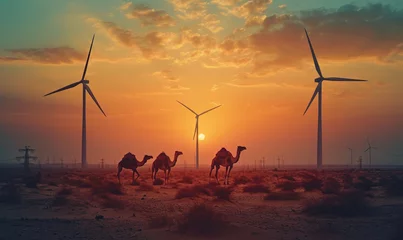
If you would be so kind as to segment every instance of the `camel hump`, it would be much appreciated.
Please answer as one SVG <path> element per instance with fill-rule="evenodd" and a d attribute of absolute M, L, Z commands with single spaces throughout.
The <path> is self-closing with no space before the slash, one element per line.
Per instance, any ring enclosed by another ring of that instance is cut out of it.
<path fill-rule="evenodd" d="M 164 153 L 166 152 L 163 152 L 159 154 L 157 158 L 164 158 L 168 156 Z"/>
<path fill-rule="evenodd" d="M 125 154 L 123 158 L 124 159 L 131 159 L 136 156 L 130 152 L 129 152 Z"/>
<path fill-rule="evenodd" d="M 226 157 L 228 154 L 228 152 L 224 147 L 222 148 L 216 153 L 216 157 L 222 158 L 220 157 Z"/>

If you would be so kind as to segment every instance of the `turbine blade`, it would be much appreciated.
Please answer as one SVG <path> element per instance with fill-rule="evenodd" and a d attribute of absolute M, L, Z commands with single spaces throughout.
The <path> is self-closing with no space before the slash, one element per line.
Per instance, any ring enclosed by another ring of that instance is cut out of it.
<path fill-rule="evenodd" d="M 82 80 L 84 80 L 86 73 L 88 65 L 89 59 L 91 54 L 93 43 L 95 36 L 95 35 L 94 33 L 92 40 L 89 51 L 86 62 L 84 70 L 82 77 Z"/>
<path fill-rule="evenodd" d="M 89 86 L 85 84 L 84 85 L 86 90 L 92 98 L 101 111 L 104 115 L 106 118 L 106 115 L 102 109 L 100 105 L 96 99 Z"/>
<path fill-rule="evenodd" d="M 79 82 L 76 82 L 72 84 L 66 86 L 54 91 L 49 93 L 43 96 L 46 96 L 62 91 L 72 88 L 80 84 L 81 82 L 82 81 L 77 81 Z"/>
<path fill-rule="evenodd" d="M 317 87 L 314 92 L 312 97 L 304 113 L 305 116 L 305 114 L 309 108 L 311 104 L 315 98 L 317 94 L 319 91 L 319 84 L 321 83 L 318 83 Z"/>
<path fill-rule="evenodd" d="M 367 81 L 369 80 L 355 79 L 348 78 L 332 77 L 326 77 L 328 78 L 323 78 L 323 80 L 334 81 Z"/>
<path fill-rule="evenodd" d="M 219 105 L 215 107 L 203 112 L 200 114 L 198 115 L 200 116 L 204 114 L 217 108 L 221 106 L 222 105 Z"/>
<path fill-rule="evenodd" d="M 198 120 L 197 118 L 194 132 L 193 139 L 194 141 L 196 133 L 196 132 L 198 125 Z"/>
<path fill-rule="evenodd" d="M 367 152 L 370 148 L 368 148 L 363 152 Z"/>
<path fill-rule="evenodd" d="M 188 107 L 182 103 L 177 100 L 178 104 L 179 103 L 189 110 L 196 115 L 198 115 L 198 114 Z"/>
<path fill-rule="evenodd" d="M 310 48 L 313 59 L 315 66 L 316 69 L 319 75 L 319 76 L 323 78 L 322 72 L 321 72 L 319 64 L 317 59 L 311 42 L 308 34 L 306 29 L 304 28 L 308 41 Z"/>

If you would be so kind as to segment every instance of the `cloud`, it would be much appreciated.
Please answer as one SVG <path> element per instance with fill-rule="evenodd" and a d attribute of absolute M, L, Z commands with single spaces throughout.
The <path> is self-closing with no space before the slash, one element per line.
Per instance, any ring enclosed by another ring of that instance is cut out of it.
<path fill-rule="evenodd" d="M 182 14 L 177 17 L 187 20 L 185 19 L 199 19 L 207 14 L 207 7 L 206 9 L 207 4 L 206 1 L 202 0 L 168 0 L 174 7 L 175 11 L 176 11 Z"/>
<path fill-rule="evenodd" d="M 312 61 L 303 26 L 307 28 L 319 62 L 330 61 L 339 61 L 363 59 L 370 59 L 385 62 L 401 61 L 403 54 L 403 48 L 402 44 L 403 36 L 403 10 L 393 10 L 389 5 L 375 4 L 370 4 L 363 7 L 347 4 L 336 10 L 318 9 L 307 11 L 294 15 L 273 15 L 266 17 L 262 24 L 261 30 L 253 34 L 249 37 L 251 48 L 260 53 L 254 60 L 255 72 L 263 72 L 286 67 L 299 67 L 304 60 Z"/>
<path fill-rule="evenodd" d="M 283 9 L 287 7 L 287 5 L 286 4 L 282 4 L 278 6 L 278 8 Z"/>
<path fill-rule="evenodd" d="M 219 85 L 215 84 L 214 84 L 211 89 L 212 92 L 217 91 L 219 89 Z"/>
<path fill-rule="evenodd" d="M 272 0 L 249 0 L 240 6 L 236 7 L 230 11 L 233 15 L 244 18 L 248 18 L 252 15 L 260 15 L 266 11 L 268 7 L 272 2 Z"/>
<path fill-rule="evenodd" d="M 0 62 L 32 62 L 44 64 L 72 64 L 78 62 L 85 61 L 86 55 L 85 53 L 77 51 L 76 49 L 69 47 L 56 47 L 52 48 L 32 48 L 10 49 L 4 50 L 13 56 L 4 56 L 0 57 Z"/>
<path fill-rule="evenodd" d="M 144 58 L 147 60 L 157 59 L 164 60 L 172 59 L 167 53 L 166 50 L 167 48 L 172 49 L 178 47 L 178 42 L 177 41 L 176 34 L 169 32 L 158 32 L 154 31 L 148 33 L 143 36 L 135 35 L 132 31 L 122 28 L 113 22 L 108 22 L 93 18 L 88 18 L 87 21 L 93 23 L 95 27 L 104 30 L 111 39 L 116 42 L 123 46 L 139 50 Z"/>
<path fill-rule="evenodd" d="M 145 26 L 169 27 L 175 25 L 175 21 L 168 13 L 163 10 L 156 10 L 149 7 L 143 4 L 131 5 L 131 3 L 128 7 L 127 4 L 123 4 L 124 8 L 122 9 L 126 10 L 130 8 L 131 7 L 130 11 L 126 14 L 125 14 L 127 18 L 132 19 L 139 19 L 142 25 Z"/>
<path fill-rule="evenodd" d="M 191 88 L 185 87 L 179 84 L 180 79 L 179 78 L 174 76 L 172 71 L 168 69 L 163 69 L 165 70 L 158 71 L 153 73 L 152 76 L 155 76 L 160 77 L 164 80 L 166 81 L 164 88 L 169 89 L 167 90 L 178 91 L 188 90 Z"/>
<path fill-rule="evenodd" d="M 213 33 L 216 33 L 224 29 L 220 25 L 220 21 L 215 14 L 207 14 L 203 19 L 200 25 L 200 26 L 204 27 Z"/>

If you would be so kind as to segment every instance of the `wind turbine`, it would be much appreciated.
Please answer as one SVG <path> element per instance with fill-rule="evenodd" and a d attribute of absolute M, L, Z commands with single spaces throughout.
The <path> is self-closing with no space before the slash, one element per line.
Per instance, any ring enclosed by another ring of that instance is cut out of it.
<path fill-rule="evenodd" d="M 305 116 L 305 114 L 309 108 L 314 99 L 315 99 L 316 95 L 318 95 L 318 123 L 317 144 L 317 168 L 320 169 L 322 168 L 322 82 L 326 80 L 327 81 L 366 81 L 368 80 L 352 79 L 348 78 L 332 77 L 325 77 L 323 76 L 317 59 L 312 46 L 310 39 L 306 30 L 304 28 L 306 35 L 309 44 L 316 70 L 319 75 L 320 76 L 314 80 L 318 83 L 318 84 L 308 105 L 304 113 Z"/>
<path fill-rule="evenodd" d="M 348 149 L 350 150 L 350 154 L 351 166 L 353 163 L 352 150 L 352 148 L 348 147 Z"/>
<path fill-rule="evenodd" d="M 89 84 L 89 80 L 85 80 L 85 77 L 92 48 L 95 36 L 95 34 L 94 33 L 92 40 L 87 58 L 83 74 L 81 80 L 49 93 L 43 96 L 46 96 L 59 92 L 78 86 L 80 84 L 82 84 L 83 88 L 83 106 L 82 127 L 82 168 L 86 168 L 87 166 L 86 151 L 86 92 L 89 92 L 88 93 L 99 108 L 106 118 L 106 115 L 99 104 L 91 90 L 88 84 Z"/>
<path fill-rule="evenodd" d="M 194 111 L 179 101 L 177 100 L 178 103 L 182 105 L 193 113 L 195 114 L 196 122 L 195 129 L 193 137 L 193 141 L 196 135 L 198 136 L 198 126 L 199 117 L 204 114 L 213 110 L 221 106 L 222 105 L 219 105 L 215 107 L 205 111 L 199 114 L 198 114 Z M 199 167 L 199 150 L 198 141 L 198 137 L 196 139 L 196 169 L 200 168 Z"/>
<path fill-rule="evenodd" d="M 369 141 L 369 139 L 367 139 L 368 147 L 364 152 L 370 151 L 369 152 L 369 162 L 370 168 L 372 163 L 371 154 L 372 154 L 371 150 L 373 149 L 377 149 L 376 147 L 372 147 Z"/>

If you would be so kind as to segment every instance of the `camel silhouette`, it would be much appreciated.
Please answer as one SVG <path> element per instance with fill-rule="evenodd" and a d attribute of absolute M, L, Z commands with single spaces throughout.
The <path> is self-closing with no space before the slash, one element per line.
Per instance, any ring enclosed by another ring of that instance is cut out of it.
<path fill-rule="evenodd" d="M 152 179 L 154 180 L 156 179 L 156 175 L 159 169 L 164 171 L 165 180 L 165 184 L 167 183 L 170 174 L 171 168 L 175 166 L 179 156 L 183 154 L 181 151 L 175 151 L 174 155 L 174 159 L 172 162 L 169 157 L 169 156 L 164 153 L 165 152 L 160 153 L 156 159 L 154 161 L 152 165 Z M 166 172 L 168 169 L 168 175 Z"/>
<path fill-rule="evenodd" d="M 120 174 L 124 167 L 126 169 L 131 169 L 133 172 L 132 179 L 133 183 L 135 181 L 134 177 L 134 173 L 138 174 L 137 175 L 136 179 L 140 176 L 139 171 L 138 173 L 137 168 L 143 166 L 148 160 L 153 158 L 152 156 L 148 155 L 144 155 L 144 157 L 142 161 L 141 162 L 137 160 L 135 155 L 130 152 L 126 153 L 128 154 L 125 154 L 121 161 L 118 164 L 118 171 L 117 176 L 120 184 Z"/>
<path fill-rule="evenodd" d="M 209 176 L 211 179 L 211 174 L 215 166 L 216 172 L 215 176 L 217 183 L 219 183 L 218 178 L 218 171 L 220 167 L 221 166 L 226 167 L 226 170 L 224 180 L 224 185 L 229 184 L 228 181 L 233 165 L 239 161 L 241 152 L 247 149 L 243 146 L 238 146 L 237 149 L 237 153 L 235 157 L 227 150 L 224 147 L 219 150 L 216 154 L 216 155 L 213 159 L 211 164 L 211 168 Z"/>

